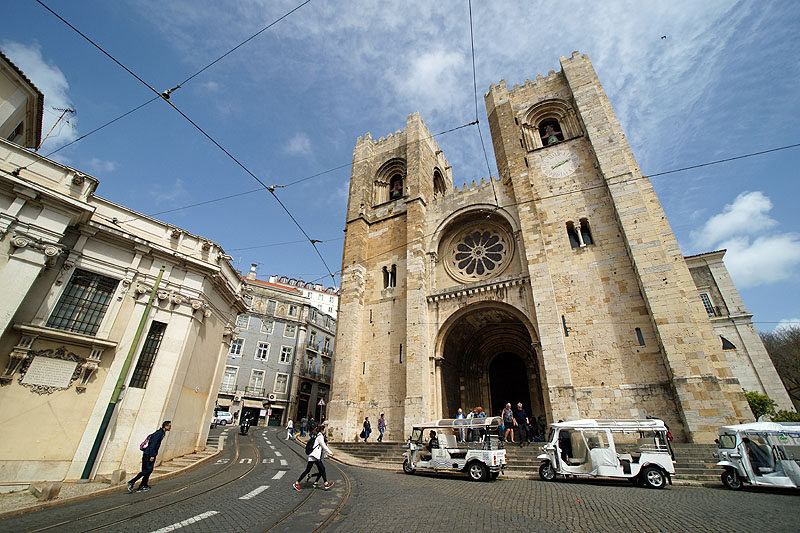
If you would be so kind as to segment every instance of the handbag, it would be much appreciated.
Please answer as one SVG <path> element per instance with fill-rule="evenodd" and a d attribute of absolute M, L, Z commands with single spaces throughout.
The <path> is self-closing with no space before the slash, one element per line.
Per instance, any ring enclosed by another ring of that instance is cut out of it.
<path fill-rule="evenodd" d="M 365 438 L 366 435 L 365 430 L 362 430 L 361 434 L 360 432 L 360 438 Z"/>

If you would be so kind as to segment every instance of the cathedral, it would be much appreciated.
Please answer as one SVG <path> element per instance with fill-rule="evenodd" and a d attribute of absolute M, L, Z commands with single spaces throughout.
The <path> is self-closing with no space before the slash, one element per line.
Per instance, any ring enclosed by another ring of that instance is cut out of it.
<path fill-rule="evenodd" d="M 743 390 L 765 392 L 787 409 L 790 402 L 721 260 L 724 251 L 684 258 L 649 179 L 642 175 L 629 144 L 588 57 L 577 52 L 561 59 L 561 69 L 509 89 L 503 81 L 490 87 L 485 102 L 499 176 L 454 189 L 452 168 L 417 112 L 409 116 L 404 129 L 379 140 L 360 136 L 354 151 L 347 212 L 332 394 L 328 407 L 329 434 L 336 440 L 355 440 L 364 419 L 386 413 L 388 440 L 405 440 L 414 424 L 439 418 L 453 418 L 458 410 L 481 406 L 489 415 L 498 415 L 507 402 L 521 402 L 529 414 L 548 422 L 584 418 L 663 418 L 678 441 L 711 443 L 719 426 L 753 420 Z"/>

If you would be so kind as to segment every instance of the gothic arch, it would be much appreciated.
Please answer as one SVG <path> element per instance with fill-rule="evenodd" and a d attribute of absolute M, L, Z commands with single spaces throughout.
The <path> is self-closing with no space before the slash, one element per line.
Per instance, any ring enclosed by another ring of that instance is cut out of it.
<path fill-rule="evenodd" d="M 573 108 L 564 101 L 559 99 L 549 99 L 540 102 L 530 107 L 520 119 L 526 148 L 529 152 L 543 147 L 547 144 L 542 138 L 539 131 L 539 127 L 543 122 L 556 120 L 564 141 L 582 135 L 582 130 Z"/>

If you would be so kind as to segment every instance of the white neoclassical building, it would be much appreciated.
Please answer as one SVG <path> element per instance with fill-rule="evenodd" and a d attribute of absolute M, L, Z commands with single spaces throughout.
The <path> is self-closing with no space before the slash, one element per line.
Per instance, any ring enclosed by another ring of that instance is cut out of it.
<path fill-rule="evenodd" d="M 246 310 L 241 294 L 242 280 L 219 245 L 184 230 L 140 214 L 95 195 L 99 180 L 0 138 L 0 309 L 0 400 L 4 438 L 0 443 L 0 483 L 89 478 L 121 468 L 137 472 L 140 459 L 139 443 L 166 419 L 172 420 L 172 430 L 162 446 L 159 461 L 204 449 L 213 406 L 222 376 L 236 315 Z M 114 390 L 119 379 L 123 389 L 118 401 Z M 153 290 L 163 268 L 159 286 Z M 146 308 L 153 293 L 152 308 Z"/>

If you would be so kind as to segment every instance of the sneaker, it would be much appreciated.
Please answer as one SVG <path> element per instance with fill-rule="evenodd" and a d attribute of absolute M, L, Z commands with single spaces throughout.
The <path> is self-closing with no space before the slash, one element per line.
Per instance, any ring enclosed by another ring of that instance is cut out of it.
<path fill-rule="evenodd" d="M 135 492 L 133 483 L 129 481 L 129 482 L 126 483 L 128 492 L 130 493 L 134 493 Z"/>
<path fill-rule="evenodd" d="M 326 490 L 330 489 L 334 484 L 334 482 L 332 481 L 327 481 L 329 482 L 325 482 L 323 486 L 323 489 Z"/>
<path fill-rule="evenodd" d="M 320 483 L 316 482 L 314 482 L 312 486 L 315 488 L 319 488 L 321 487 Z"/>
<path fill-rule="evenodd" d="M 146 492 L 151 490 L 151 488 L 148 484 L 147 486 L 141 486 L 138 488 L 138 492 Z"/>
<path fill-rule="evenodd" d="M 301 491 L 301 487 L 299 482 L 294 482 L 292 486 L 293 486 L 294 490 L 299 491 Z"/>

